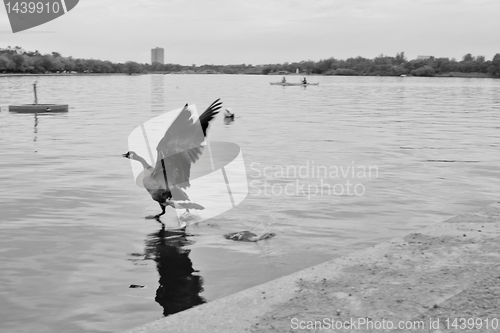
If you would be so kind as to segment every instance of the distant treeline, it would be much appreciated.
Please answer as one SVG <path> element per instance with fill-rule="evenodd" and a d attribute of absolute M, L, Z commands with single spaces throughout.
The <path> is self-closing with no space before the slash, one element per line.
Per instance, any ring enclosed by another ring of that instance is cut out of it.
<path fill-rule="evenodd" d="M 403 75 L 426 76 L 443 75 L 450 73 L 480 73 L 486 76 L 500 77 L 500 53 L 495 54 L 492 60 L 486 60 L 484 56 L 475 56 L 466 53 L 460 61 L 443 57 L 437 58 L 432 56 L 414 60 L 408 60 L 402 52 L 392 56 L 381 55 L 372 59 L 362 57 L 350 58 L 343 60 L 332 58 L 316 61 L 311 60 L 291 63 L 260 65 L 256 66 L 244 64 L 232 65 L 195 65 L 187 66 L 176 64 L 143 64 L 131 61 L 123 63 L 116 63 L 93 59 L 82 59 L 63 56 L 55 51 L 50 54 L 41 54 L 37 51 L 29 52 L 17 46 L 13 48 L 9 47 L 4 49 L 0 48 L 0 73 L 30 73 L 34 74 L 47 73 L 147 73 L 152 72 L 175 73 L 199 73 L 252 74 L 293 73 L 297 71 L 306 74 L 341 75 L 399 76 Z"/>
<path fill-rule="evenodd" d="M 500 53 L 497 53 L 492 60 L 486 60 L 484 56 L 474 56 L 471 54 L 466 54 L 461 61 L 443 57 L 437 58 L 432 56 L 421 59 L 411 60 L 407 60 L 403 51 L 393 56 L 380 55 L 372 59 L 362 57 L 350 58 L 343 60 L 333 58 L 317 61 L 304 61 L 297 63 L 286 63 L 279 65 L 266 65 L 263 69 L 263 74 L 279 71 L 286 71 L 293 72 L 297 68 L 304 72 L 317 74 L 332 75 L 363 75 L 398 76 L 402 75 L 425 76 L 443 75 L 449 73 L 481 73 L 496 77 L 500 77 Z"/>

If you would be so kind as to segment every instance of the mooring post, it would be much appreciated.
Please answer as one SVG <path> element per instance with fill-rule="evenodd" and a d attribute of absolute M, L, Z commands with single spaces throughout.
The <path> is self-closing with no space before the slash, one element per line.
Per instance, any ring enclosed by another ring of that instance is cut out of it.
<path fill-rule="evenodd" d="M 37 93 L 36 88 L 37 82 L 36 80 L 33 84 L 35 99 L 34 104 L 38 104 L 37 99 Z"/>

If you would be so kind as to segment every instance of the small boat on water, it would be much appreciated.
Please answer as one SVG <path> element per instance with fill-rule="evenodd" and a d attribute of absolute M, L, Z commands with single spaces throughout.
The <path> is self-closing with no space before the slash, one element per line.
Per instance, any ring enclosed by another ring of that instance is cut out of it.
<path fill-rule="evenodd" d="M 37 81 L 34 81 L 33 85 L 35 100 L 33 104 L 9 105 L 9 111 L 19 113 L 51 113 L 64 112 L 68 112 L 68 104 L 38 104 L 37 93 L 36 89 Z"/>
<path fill-rule="evenodd" d="M 9 105 L 9 111 L 19 113 L 49 113 L 64 112 L 68 112 L 68 105 L 54 104 L 25 104 L 21 105 Z"/>
<path fill-rule="evenodd" d="M 302 86 L 315 85 L 319 85 L 319 83 L 298 83 L 280 82 L 270 82 L 271 85 L 275 85 L 290 86 Z"/>

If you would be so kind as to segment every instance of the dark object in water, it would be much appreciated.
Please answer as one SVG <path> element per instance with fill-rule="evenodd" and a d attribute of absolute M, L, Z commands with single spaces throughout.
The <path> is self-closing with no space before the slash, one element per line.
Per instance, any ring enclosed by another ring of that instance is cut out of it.
<path fill-rule="evenodd" d="M 146 286 L 134 284 L 132 284 L 128 287 L 131 288 L 143 288 Z"/>
<path fill-rule="evenodd" d="M 203 279 L 198 270 L 195 269 L 189 256 L 191 249 L 188 248 L 192 243 L 190 236 L 185 233 L 185 230 L 168 230 L 162 225 L 162 229 L 149 235 L 146 241 L 146 247 L 145 251 L 147 256 L 154 259 L 159 276 L 159 285 L 156 291 L 155 301 L 163 307 L 163 315 L 166 316 L 183 311 L 206 302 L 206 300 L 200 295 L 203 291 Z"/>
<path fill-rule="evenodd" d="M 234 119 L 234 114 L 230 108 L 226 108 L 224 111 L 224 118 L 233 119 Z"/>
<path fill-rule="evenodd" d="M 58 104 L 25 104 L 21 105 L 9 105 L 9 112 L 24 113 L 49 113 L 68 112 L 68 105 Z"/>
<path fill-rule="evenodd" d="M 68 112 L 68 105 L 64 104 L 38 104 L 37 92 L 36 90 L 37 80 L 33 84 L 34 93 L 35 99 L 33 104 L 13 105 L 9 105 L 9 111 L 13 112 L 22 113 L 49 113 L 64 112 Z"/>
<path fill-rule="evenodd" d="M 237 232 L 226 234 L 223 236 L 227 239 L 228 239 L 236 241 L 249 242 L 256 242 L 260 240 L 267 239 L 274 237 L 276 234 L 271 232 L 269 233 L 264 233 L 263 235 L 259 236 L 249 231 L 239 231 L 241 232 Z"/>
<path fill-rule="evenodd" d="M 275 85 L 290 86 L 304 86 L 315 85 L 319 85 L 319 83 L 298 83 L 280 82 L 270 82 L 271 85 Z"/>

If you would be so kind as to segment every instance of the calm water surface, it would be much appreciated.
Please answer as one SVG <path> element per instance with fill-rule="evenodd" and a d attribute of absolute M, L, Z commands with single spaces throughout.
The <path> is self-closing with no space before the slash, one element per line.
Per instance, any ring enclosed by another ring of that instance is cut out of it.
<path fill-rule="evenodd" d="M 440 222 L 450 217 L 499 200 L 500 189 L 500 80 L 444 78 L 310 77 L 321 85 L 304 88 L 268 85 L 280 78 L 267 76 L 240 76 L 152 75 L 148 76 L 17 77 L 0 78 L 0 320 L 1 332 L 112 332 L 134 327 L 185 307 L 212 300 L 370 245 Z M 210 140 L 235 142 L 242 148 L 250 187 L 248 198 L 236 208 L 206 222 L 188 226 L 187 235 L 174 235 L 169 229 L 174 221 L 170 215 L 164 219 L 167 229 L 143 216 L 159 213 L 159 207 L 144 190 L 134 184 L 129 161 L 123 159 L 129 133 L 141 123 L 188 102 L 196 104 L 200 112 L 219 96 L 237 114 L 234 123 L 225 123 L 220 116 L 214 120 L 209 131 Z M 67 114 L 35 116 L 9 113 L 6 105 L 33 102 L 31 83 L 38 79 L 39 103 L 67 103 L 71 107 Z M 274 231 L 277 237 L 260 243 L 241 243 L 224 240 L 222 234 L 241 230 Z M 190 297 L 179 298 L 174 290 L 180 290 Z M 146 286 L 142 288 L 128 288 L 133 284 Z"/>

